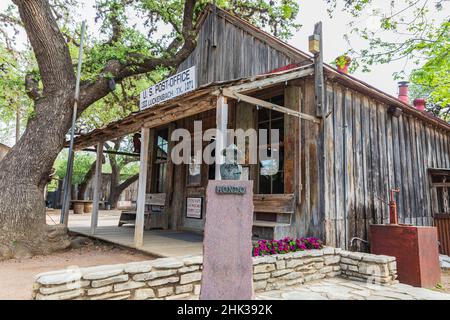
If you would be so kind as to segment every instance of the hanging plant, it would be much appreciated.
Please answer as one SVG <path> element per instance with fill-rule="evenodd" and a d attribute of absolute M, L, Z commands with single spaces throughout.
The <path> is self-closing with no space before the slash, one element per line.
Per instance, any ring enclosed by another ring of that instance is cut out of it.
<path fill-rule="evenodd" d="M 345 55 L 341 55 L 335 59 L 335 63 L 339 71 L 346 73 L 348 73 L 348 68 L 351 62 L 351 58 L 349 56 Z"/>

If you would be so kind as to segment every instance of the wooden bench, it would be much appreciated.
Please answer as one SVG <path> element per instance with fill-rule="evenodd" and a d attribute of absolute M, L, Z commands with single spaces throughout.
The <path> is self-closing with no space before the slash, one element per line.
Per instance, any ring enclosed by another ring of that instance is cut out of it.
<path fill-rule="evenodd" d="M 289 234 L 291 225 L 292 216 L 295 211 L 295 198 L 294 194 L 255 194 L 253 199 L 254 203 L 253 237 L 257 239 L 277 239 L 282 238 Z"/>
<path fill-rule="evenodd" d="M 154 194 L 146 194 L 145 204 L 144 221 L 144 229 L 148 230 L 152 228 L 164 228 L 164 225 L 161 224 L 159 217 L 163 215 L 166 195 L 165 193 L 158 193 Z M 118 225 L 120 227 L 125 224 L 135 224 L 136 216 L 136 210 L 122 210 L 119 220 Z"/>

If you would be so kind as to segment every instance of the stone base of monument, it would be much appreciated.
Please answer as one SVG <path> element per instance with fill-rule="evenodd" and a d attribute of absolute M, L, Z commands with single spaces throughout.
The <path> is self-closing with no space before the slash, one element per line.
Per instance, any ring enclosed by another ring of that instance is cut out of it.
<path fill-rule="evenodd" d="M 252 247 L 251 237 L 252 233 L 253 209 L 253 181 L 223 180 L 210 180 L 206 192 L 206 217 L 203 244 L 203 267 L 200 299 L 209 300 L 247 300 L 253 298 L 253 272 L 251 251 Z"/>

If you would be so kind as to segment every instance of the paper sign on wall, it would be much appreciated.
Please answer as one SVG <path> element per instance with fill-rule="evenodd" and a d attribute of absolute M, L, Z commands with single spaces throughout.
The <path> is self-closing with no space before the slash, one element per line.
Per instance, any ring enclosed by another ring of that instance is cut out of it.
<path fill-rule="evenodd" d="M 202 217 L 202 198 L 200 197 L 196 198 L 190 197 L 187 198 L 186 207 L 186 217 L 188 218 L 192 218 L 201 219 Z"/>

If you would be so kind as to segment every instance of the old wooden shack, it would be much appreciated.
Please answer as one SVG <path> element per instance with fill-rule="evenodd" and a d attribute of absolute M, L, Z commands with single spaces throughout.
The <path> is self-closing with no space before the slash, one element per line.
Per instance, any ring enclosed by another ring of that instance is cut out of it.
<path fill-rule="evenodd" d="M 201 232 L 205 221 L 204 208 L 198 216 L 187 213 L 189 202 L 203 199 L 208 179 L 217 179 L 217 168 L 203 163 L 198 170 L 191 171 L 188 164 L 174 165 L 169 156 L 173 143 L 169 138 L 174 128 L 187 128 L 193 133 L 193 121 L 202 120 L 203 130 L 210 128 L 278 128 L 281 133 L 280 151 L 282 158 L 280 170 L 274 175 L 262 174 L 263 163 L 244 165 L 246 178 L 254 180 L 255 205 L 253 234 L 255 238 L 280 238 L 286 236 L 318 236 L 328 244 L 344 248 L 366 249 L 361 241 L 351 241 L 356 237 L 367 241 L 370 223 L 389 223 L 389 208 L 384 201 L 388 201 L 390 188 L 401 188 L 397 198 L 400 224 L 433 225 L 437 216 L 450 215 L 449 203 L 450 173 L 450 125 L 443 121 L 365 83 L 326 64 L 322 66 L 312 55 L 302 52 L 227 12 L 209 5 L 201 18 L 197 47 L 179 67 L 179 72 L 195 65 L 197 72 L 197 89 L 144 110 L 76 139 L 75 146 L 78 150 L 96 144 L 100 150 L 104 142 L 119 136 L 141 131 L 142 135 L 140 180 L 135 236 L 136 246 L 142 245 L 143 214 L 150 209 L 148 199 L 158 197 L 164 208 L 151 213 L 152 227 Z M 320 90 L 320 74 L 323 78 L 323 95 Z"/>

